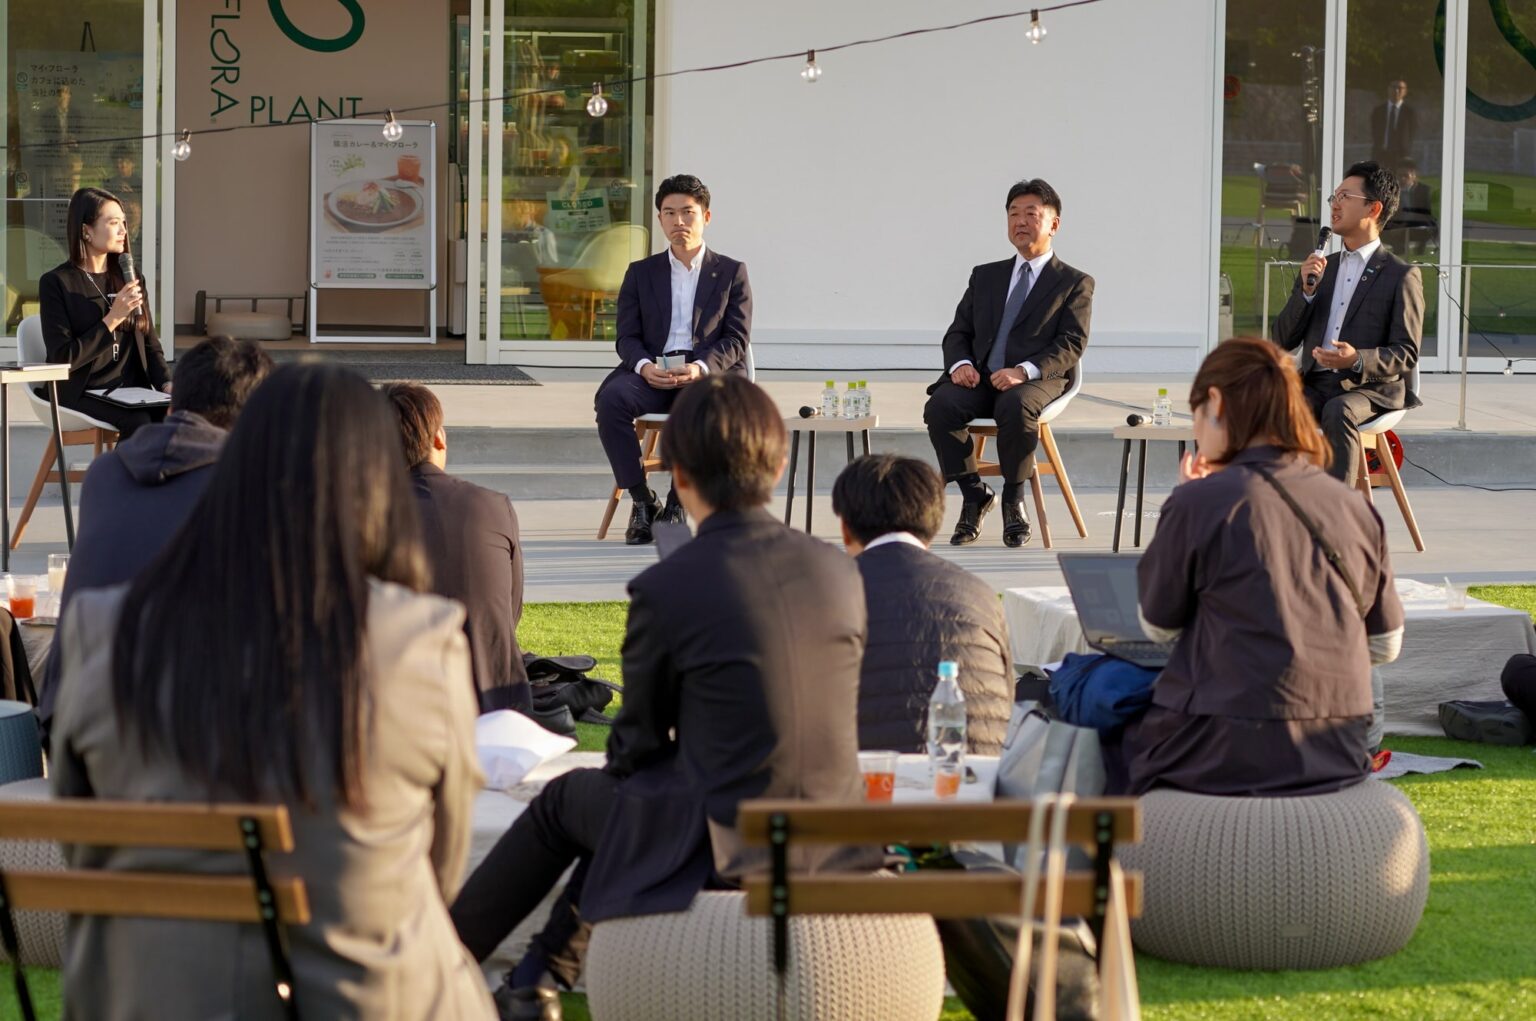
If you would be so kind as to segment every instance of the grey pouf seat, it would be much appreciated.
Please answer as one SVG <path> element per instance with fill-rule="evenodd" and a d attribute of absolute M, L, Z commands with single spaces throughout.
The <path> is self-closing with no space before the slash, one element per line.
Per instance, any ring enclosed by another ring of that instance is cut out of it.
<path fill-rule="evenodd" d="M 775 1021 L 777 981 L 771 961 L 771 921 L 745 914 L 745 894 L 737 892 L 699 893 L 689 911 L 606 921 L 594 926 L 583 973 L 594 1021 Z M 813 1021 L 934 1021 L 942 1009 L 945 981 L 942 951 L 935 925 L 928 915 L 816 915 L 791 917 L 785 1018 Z"/>
<path fill-rule="evenodd" d="M 65 942 L 67 915 L 57 912 L 17 911 L 14 916 L 23 965 L 60 968 Z M 65 871 L 66 865 L 59 845 L 51 841 L 16 840 L 0 840 L 0 871 Z M 0 785 L 0 802 L 47 801 L 52 798 L 49 780 L 39 777 Z M 0 948 L 0 961 L 8 961 L 8 955 Z"/>
<path fill-rule="evenodd" d="M 1189 964 L 1244 969 L 1322 969 L 1367 961 L 1393 954 L 1409 942 L 1421 918 L 1428 894 L 1429 854 L 1423 826 L 1409 799 L 1387 782 L 1370 779 L 1342 791 L 1302 798 L 1216 797 L 1159 789 L 1142 797 L 1144 839 L 1120 852 L 1125 869 L 1144 873 L 1143 913 L 1131 926 L 1135 948 L 1156 957 Z"/>
<path fill-rule="evenodd" d="M 293 333 L 293 324 L 286 315 L 256 311 L 242 311 L 222 310 L 208 314 L 206 328 L 209 336 L 226 335 L 239 339 L 274 341 L 289 340 Z"/>

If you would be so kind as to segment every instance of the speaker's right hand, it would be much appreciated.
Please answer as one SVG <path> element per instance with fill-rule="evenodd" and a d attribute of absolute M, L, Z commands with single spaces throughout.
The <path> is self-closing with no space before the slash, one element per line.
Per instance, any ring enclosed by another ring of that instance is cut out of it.
<path fill-rule="evenodd" d="M 957 367 L 950 375 L 951 381 L 956 385 L 967 388 L 974 388 L 980 383 L 980 376 L 974 365 L 966 364 Z"/>

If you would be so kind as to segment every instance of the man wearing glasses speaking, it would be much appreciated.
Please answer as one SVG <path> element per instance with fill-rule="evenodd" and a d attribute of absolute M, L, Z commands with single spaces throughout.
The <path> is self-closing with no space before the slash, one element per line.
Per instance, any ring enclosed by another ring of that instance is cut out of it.
<path fill-rule="evenodd" d="M 1299 367 L 1306 396 L 1334 452 L 1330 473 L 1348 484 L 1354 484 L 1360 461 L 1359 424 L 1385 411 L 1418 407 L 1421 403 L 1407 385 L 1419 354 L 1424 308 L 1420 271 L 1389 252 L 1380 241 L 1381 227 L 1399 208 L 1399 185 L 1391 172 L 1373 161 L 1354 163 L 1329 199 L 1332 231 L 1343 241 L 1343 252 L 1325 257 L 1316 251 L 1302 264 L 1293 292 L 1275 321 L 1274 340 L 1287 350 L 1303 347 Z"/>

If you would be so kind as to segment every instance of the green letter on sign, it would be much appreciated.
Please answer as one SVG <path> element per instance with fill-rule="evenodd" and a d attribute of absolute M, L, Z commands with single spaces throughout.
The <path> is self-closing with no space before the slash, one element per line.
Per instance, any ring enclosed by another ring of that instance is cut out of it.
<path fill-rule="evenodd" d="M 365 18 L 359 0 L 338 0 L 352 16 L 352 24 L 348 31 L 337 37 L 329 39 L 317 38 L 302 31 L 294 24 L 283 9 L 282 0 L 268 0 L 270 10 L 277 25 L 287 37 L 299 45 L 317 52 L 336 52 L 349 48 L 359 40 L 364 30 Z"/>

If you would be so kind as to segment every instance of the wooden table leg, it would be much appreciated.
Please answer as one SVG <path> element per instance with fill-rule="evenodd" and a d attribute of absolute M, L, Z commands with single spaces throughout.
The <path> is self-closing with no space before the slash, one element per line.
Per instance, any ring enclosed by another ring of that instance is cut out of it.
<path fill-rule="evenodd" d="M 1131 439 L 1126 439 L 1123 446 L 1122 461 L 1120 472 L 1112 548 L 1112 552 L 1118 552 L 1120 548 L 1123 520 L 1123 513 L 1125 506 L 1127 490 L 1129 460 L 1132 444 Z"/>
<path fill-rule="evenodd" d="M 815 460 L 817 441 L 817 433 L 813 430 L 808 433 L 807 440 L 807 470 L 805 528 L 806 534 L 812 534 L 812 517 L 814 501 L 815 473 Z"/>
<path fill-rule="evenodd" d="M 862 444 L 863 454 L 868 457 L 871 453 L 871 433 L 869 429 L 865 429 L 861 431 L 862 439 Z"/>
<path fill-rule="evenodd" d="M 1143 515 L 1144 491 L 1146 469 L 1147 441 L 1142 439 L 1139 443 L 1138 456 L 1138 476 L 1136 498 L 1136 512 L 1133 543 L 1135 547 L 1140 547 Z"/>
<path fill-rule="evenodd" d="M 788 482 L 784 520 L 786 526 L 790 526 L 795 488 L 795 479 L 797 471 L 798 454 L 801 434 L 799 430 L 792 430 L 791 435 L 791 445 L 788 472 Z"/>

